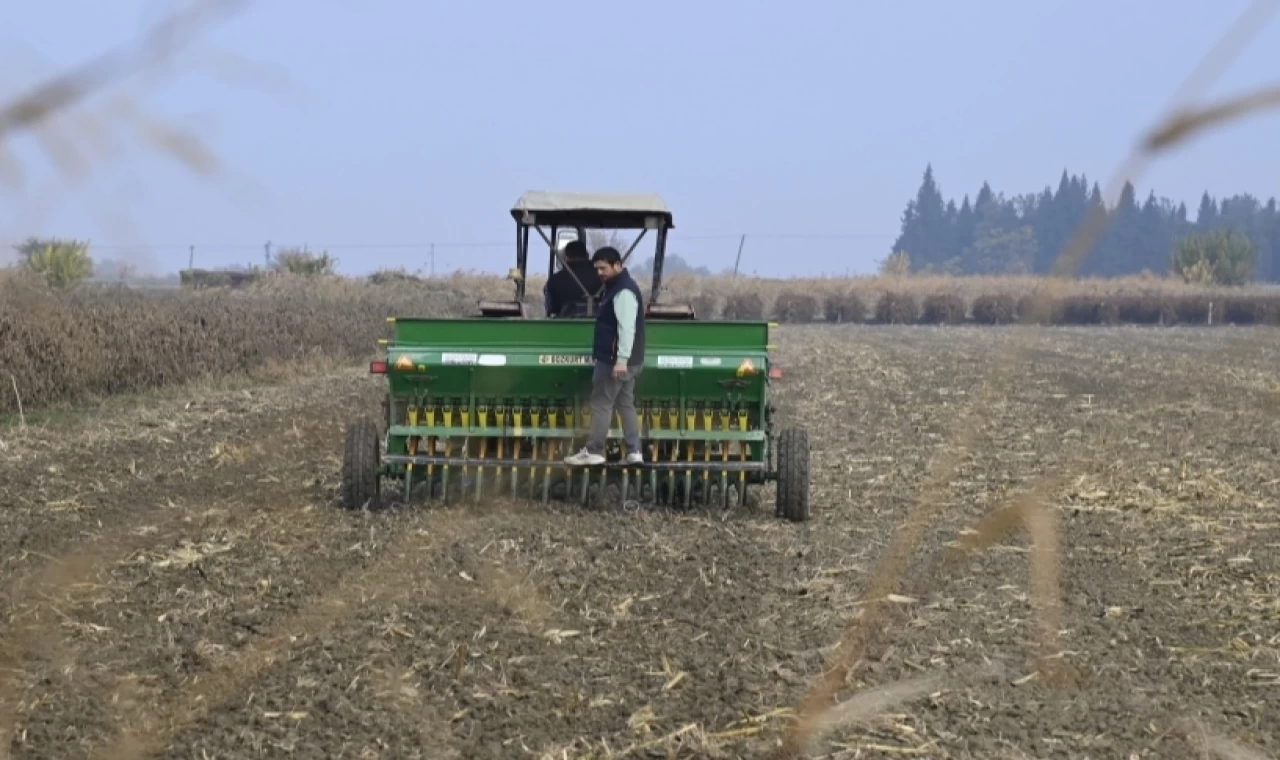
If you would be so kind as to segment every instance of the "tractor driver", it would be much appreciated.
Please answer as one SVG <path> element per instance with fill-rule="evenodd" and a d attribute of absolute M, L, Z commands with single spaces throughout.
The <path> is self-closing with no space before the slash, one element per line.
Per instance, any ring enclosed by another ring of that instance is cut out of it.
<path fill-rule="evenodd" d="M 595 295 L 601 290 L 601 280 L 589 257 L 585 244 L 580 239 L 568 242 L 564 250 L 565 266 L 549 277 L 544 288 L 544 301 L 548 317 L 583 315 L 586 313 L 588 293 Z"/>

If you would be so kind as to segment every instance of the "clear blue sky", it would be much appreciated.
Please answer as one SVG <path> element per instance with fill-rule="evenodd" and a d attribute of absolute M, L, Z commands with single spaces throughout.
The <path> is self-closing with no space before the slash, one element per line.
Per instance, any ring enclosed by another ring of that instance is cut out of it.
<path fill-rule="evenodd" d="M 330 249 L 350 273 L 386 266 L 427 267 L 427 242 L 437 242 L 437 270 L 458 267 L 505 271 L 514 257 L 510 205 L 527 188 L 654 191 L 664 196 L 677 215 L 670 251 L 717 270 L 732 266 L 738 233 L 748 234 L 743 269 L 769 275 L 867 272 L 888 252 L 903 209 L 930 161 L 946 197 L 974 194 L 984 180 L 1009 195 L 1055 185 L 1064 167 L 1104 182 L 1193 65 L 1247 4 L 1241 0 L 984 0 L 976 3 L 836 0 L 612 3 L 582 0 L 431 2 L 260 1 L 193 44 L 161 80 L 134 79 L 88 104 L 101 113 L 113 96 L 130 95 L 149 116 L 195 131 L 222 161 L 220 177 L 206 180 L 162 158 L 115 125 L 116 144 L 81 186 L 59 192 L 49 161 L 28 137 L 7 146 L 22 164 L 23 185 L 4 185 L 0 241 L 36 234 L 91 237 L 100 256 L 128 255 L 149 267 L 173 271 L 186 264 L 189 243 L 202 267 L 261 260 L 265 241 Z M 46 73 L 128 40 L 171 6 L 153 1 L 44 0 L 0 9 L 0 94 L 13 95 Z M 1280 195 L 1279 117 L 1268 114 L 1201 138 L 1159 162 L 1136 186 L 1195 206 L 1201 193 Z M 1220 96 L 1280 78 L 1280 19 L 1272 19 L 1213 91 Z M 58 120 L 68 139 L 85 140 Z"/>

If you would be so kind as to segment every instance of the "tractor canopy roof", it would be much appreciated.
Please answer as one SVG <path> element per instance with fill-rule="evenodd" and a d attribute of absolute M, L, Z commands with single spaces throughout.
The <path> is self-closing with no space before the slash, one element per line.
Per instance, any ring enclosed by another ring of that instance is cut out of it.
<path fill-rule="evenodd" d="M 655 194 L 589 193 L 534 190 L 527 192 L 518 199 L 510 213 L 516 221 L 523 224 L 613 229 L 669 229 L 674 227 L 672 213 L 663 200 Z"/>

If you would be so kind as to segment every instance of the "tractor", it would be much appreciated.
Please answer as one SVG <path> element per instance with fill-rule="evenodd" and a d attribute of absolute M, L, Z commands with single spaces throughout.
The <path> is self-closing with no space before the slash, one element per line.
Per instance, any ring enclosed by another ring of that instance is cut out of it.
<path fill-rule="evenodd" d="M 339 501 L 347 510 L 380 506 L 386 481 L 402 493 L 406 503 L 418 488 L 426 499 L 447 503 L 508 497 L 579 502 L 585 505 L 735 506 L 758 501 L 760 486 L 776 481 L 775 515 L 798 523 L 810 518 L 810 449 L 807 431 L 797 426 L 777 431 L 770 389 L 783 375 L 769 357 L 771 323 L 763 321 L 700 321 L 690 305 L 663 302 L 663 262 L 674 217 L 662 199 L 653 195 L 532 191 L 521 196 L 511 210 L 516 232 L 516 265 L 508 274 L 515 287 L 512 300 L 480 300 L 477 315 L 465 318 L 389 317 L 390 335 L 368 369 L 387 383 L 380 417 L 362 414 L 349 423 L 345 436 Z M 587 240 L 589 230 L 639 232 L 622 256 L 628 262 L 641 240 L 651 232 L 655 238 L 651 285 L 645 301 L 646 357 L 634 390 L 645 457 L 642 465 L 624 465 L 620 422 L 615 414 L 604 465 L 572 467 L 563 460 L 583 445 L 590 425 L 591 350 L 596 293 L 584 292 L 585 313 L 566 317 L 529 318 L 526 308 L 531 232 L 546 243 L 548 275 L 565 262 L 561 239 Z"/>

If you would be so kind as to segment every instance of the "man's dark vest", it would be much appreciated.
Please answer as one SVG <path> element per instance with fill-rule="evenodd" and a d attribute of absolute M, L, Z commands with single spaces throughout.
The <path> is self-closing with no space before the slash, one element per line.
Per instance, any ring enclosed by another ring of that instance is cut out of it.
<path fill-rule="evenodd" d="M 618 275 L 606 282 L 595 325 L 593 352 L 593 357 L 596 361 L 612 364 L 616 362 L 618 331 L 618 319 L 614 309 L 614 297 L 624 289 L 633 293 L 637 302 L 636 324 L 632 351 L 628 361 L 628 367 L 636 367 L 643 364 L 645 347 L 645 309 L 640 289 L 630 275 L 625 267 Z"/>

